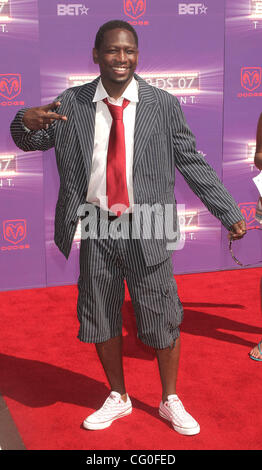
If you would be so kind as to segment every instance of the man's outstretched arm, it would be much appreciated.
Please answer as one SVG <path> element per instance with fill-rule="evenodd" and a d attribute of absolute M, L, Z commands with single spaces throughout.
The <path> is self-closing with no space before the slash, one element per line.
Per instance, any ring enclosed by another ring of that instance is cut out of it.
<path fill-rule="evenodd" d="M 229 230 L 229 237 L 235 239 L 242 238 L 246 231 L 246 225 L 241 212 L 237 204 L 218 177 L 215 171 L 208 163 L 201 154 L 196 151 L 195 138 L 188 126 L 186 122 L 178 100 L 175 107 L 174 120 L 174 131 L 173 142 L 176 159 L 176 165 L 190 187 L 214 216 L 219 219 L 224 226 Z"/>
<path fill-rule="evenodd" d="M 12 122 L 10 128 L 11 134 L 14 141 L 17 146 L 24 151 L 30 151 L 39 150 L 44 151 L 49 149 L 54 146 L 54 134 L 56 122 L 59 120 L 65 121 L 67 120 L 66 116 L 59 114 L 55 112 L 60 105 L 60 101 L 54 101 L 54 102 L 44 106 L 29 108 L 24 108 L 19 111 Z"/>

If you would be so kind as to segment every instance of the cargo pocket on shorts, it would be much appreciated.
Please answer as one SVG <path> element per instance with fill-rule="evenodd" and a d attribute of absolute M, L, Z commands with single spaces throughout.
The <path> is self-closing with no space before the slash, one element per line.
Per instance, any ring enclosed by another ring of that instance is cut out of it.
<path fill-rule="evenodd" d="M 174 279 L 170 279 L 170 281 L 167 286 L 163 287 L 163 295 L 165 298 L 167 303 L 166 308 L 169 326 L 170 326 L 170 330 L 176 329 L 182 323 L 183 319 L 183 307 L 178 295 L 176 283 Z"/>
<path fill-rule="evenodd" d="M 84 281 L 82 277 L 79 277 L 77 284 L 79 294 L 83 292 L 85 289 L 86 291 Z"/>

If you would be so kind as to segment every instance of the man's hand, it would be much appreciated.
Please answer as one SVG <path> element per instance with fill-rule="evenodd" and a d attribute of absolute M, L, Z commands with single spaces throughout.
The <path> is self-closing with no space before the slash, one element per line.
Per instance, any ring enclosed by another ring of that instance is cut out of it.
<path fill-rule="evenodd" d="M 243 238 L 243 237 L 246 233 L 246 224 L 244 220 L 242 220 L 238 222 L 234 224 L 233 224 L 229 232 L 228 236 L 229 240 L 235 240 Z"/>
<path fill-rule="evenodd" d="M 67 117 L 56 113 L 51 111 L 57 108 L 61 103 L 57 101 L 44 106 L 36 107 L 28 109 L 25 113 L 22 120 L 25 126 L 31 130 L 47 129 L 50 124 L 55 120 L 61 120 L 66 121 Z"/>

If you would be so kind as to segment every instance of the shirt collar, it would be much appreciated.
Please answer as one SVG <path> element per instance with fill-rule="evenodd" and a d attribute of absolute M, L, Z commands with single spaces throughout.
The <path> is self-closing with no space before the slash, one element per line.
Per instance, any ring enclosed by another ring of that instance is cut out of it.
<path fill-rule="evenodd" d="M 102 83 L 101 78 L 100 79 L 98 83 L 97 87 L 93 100 L 93 102 L 101 101 L 106 98 L 110 98 L 111 103 L 112 102 L 118 102 L 118 100 L 125 98 L 131 102 L 137 102 L 139 101 L 138 94 L 138 81 L 133 77 L 131 81 L 127 87 L 124 91 L 122 96 L 117 100 L 115 100 L 109 96 Z"/>

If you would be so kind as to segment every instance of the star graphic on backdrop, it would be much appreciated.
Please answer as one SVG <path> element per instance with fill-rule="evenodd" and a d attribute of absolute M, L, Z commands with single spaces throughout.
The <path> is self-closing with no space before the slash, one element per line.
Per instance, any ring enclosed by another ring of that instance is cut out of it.
<path fill-rule="evenodd" d="M 82 5 L 81 9 L 80 7 L 81 15 L 86 14 L 87 16 L 88 12 L 89 8 L 88 8 L 83 5 Z"/>
<path fill-rule="evenodd" d="M 207 14 L 207 10 L 208 6 L 207 8 L 203 3 L 199 10 L 200 12 L 200 14 Z"/>
<path fill-rule="evenodd" d="M 206 155 L 203 151 L 199 150 L 198 149 L 198 153 L 199 153 L 204 157 L 206 157 L 207 153 Z"/>

